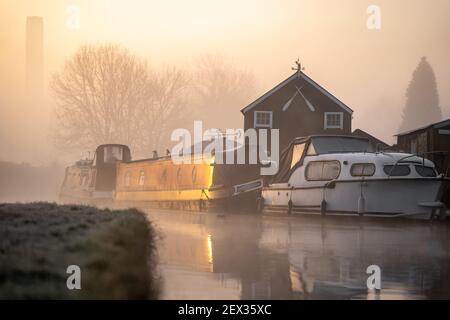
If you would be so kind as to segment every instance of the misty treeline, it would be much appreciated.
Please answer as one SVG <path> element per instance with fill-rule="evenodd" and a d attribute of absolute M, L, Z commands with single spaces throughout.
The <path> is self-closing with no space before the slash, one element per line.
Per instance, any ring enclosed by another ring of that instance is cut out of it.
<path fill-rule="evenodd" d="M 410 82 L 406 92 L 406 101 L 402 116 L 402 122 L 400 126 L 400 132 L 415 129 L 442 120 L 442 112 L 439 103 L 439 97 L 435 75 L 430 63 L 427 61 L 426 57 L 422 57 L 418 65 L 414 71 Z"/>
<path fill-rule="evenodd" d="M 25 163 L 19 164 L 0 160 L 0 202 L 23 201 L 53 201 L 57 200 L 58 192 L 64 177 L 64 168 L 56 163 L 45 166 L 35 166 Z"/>
<path fill-rule="evenodd" d="M 203 120 L 205 128 L 231 128 L 242 127 L 242 117 L 239 111 L 255 93 L 255 79 L 252 73 L 239 68 L 222 56 L 218 55 L 204 55 L 196 58 L 191 66 L 166 66 L 158 68 L 150 68 L 146 60 L 131 53 L 128 49 L 116 44 L 88 44 L 80 47 L 75 54 L 66 61 L 62 69 L 53 76 L 50 86 L 52 92 L 56 99 L 55 115 L 56 121 L 54 136 L 57 147 L 70 152 L 79 152 L 94 149 L 97 145 L 105 143 L 120 143 L 129 145 L 135 156 L 149 156 L 153 150 L 166 150 L 170 143 L 170 134 L 173 129 L 180 127 L 192 130 L 193 120 Z"/>

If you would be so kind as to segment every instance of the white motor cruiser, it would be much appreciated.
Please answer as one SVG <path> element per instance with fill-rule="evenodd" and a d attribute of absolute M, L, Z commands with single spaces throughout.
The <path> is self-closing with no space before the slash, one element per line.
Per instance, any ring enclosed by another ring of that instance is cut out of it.
<path fill-rule="evenodd" d="M 434 164 L 427 159 L 410 154 L 402 153 L 376 152 L 367 139 L 350 136 L 311 136 L 296 139 L 282 154 L 278 173 L 262 191 L 262 197 L 259 202 L 259 210 L 293 213 L 333 215 L 358 215 L 384 217 L 410 216 L 416 218 L 431 218 L 435 215 L 445 216 L 445 205 L 440 201 L 444 183 L 450 180 L 436 173 Z"/>

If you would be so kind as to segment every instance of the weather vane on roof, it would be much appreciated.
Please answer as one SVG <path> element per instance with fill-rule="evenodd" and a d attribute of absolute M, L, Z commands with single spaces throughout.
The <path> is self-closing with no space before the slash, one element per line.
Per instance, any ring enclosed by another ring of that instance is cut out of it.
<path fill-rule="evenodd" d="M 303 68 L 299 59 L 298 59 L 295 61 L 296 67 L 292 67 L 291 69 L 295 71 L 297 71 L 297 75 L 300 76 L 301 71 L 305 70 L 304 67 Z"/>

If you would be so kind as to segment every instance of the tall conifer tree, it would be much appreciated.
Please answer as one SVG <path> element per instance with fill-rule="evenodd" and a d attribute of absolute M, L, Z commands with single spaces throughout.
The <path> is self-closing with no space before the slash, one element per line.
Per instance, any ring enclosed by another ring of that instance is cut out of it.
<path fill-rule="evenodd" d="M 403 110 L 402 121 L 400 128 L 400 131 L 410 130 L 429 124 L 436 122 L 442 119 L 442 112 L 439 103 L 439 98 L 436 80 L 434 72 L 426 57 L 422 57 L 420 62 L 414 72 L 406 93 L 406 103 Z"/>

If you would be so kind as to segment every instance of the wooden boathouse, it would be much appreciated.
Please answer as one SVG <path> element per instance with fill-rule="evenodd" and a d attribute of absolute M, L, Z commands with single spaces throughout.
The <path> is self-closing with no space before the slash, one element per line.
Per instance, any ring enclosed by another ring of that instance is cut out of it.
<path fill-rule="evenodd" d="M 448 176 L 450 173 L 450 119 L 442 121 L 408 131 L 397 134 L 397 147 L 399 151 L 415 154 L 422 156 L 434 162 L 439 173 L 442 173 Z"/>
<path fill-rule="evenodd" d="M 448 178 L 450 175 L 450 119 L 442 121 L 408 131 L 397 134 L 397 150 L 419 155 L 424 157 L 434 162 L 438 173 L 442 174 Z M 443 190 L 443 200 L 447 206 L 450 206 L 450 184 L 446 183 Z"/>
<path fill-rule="evenodd" d="M 244 131 L 250 128 L 261 129 L 279 129 L 280 141 L 280 151 L 288 146 L 294 138 L 317 134 L 352 135 L 352 118 L 353 110 L 301 71 L 301 66 L 297 61 L 297 71 L 279 84 L 241 110 L 244 117 Z"/>

